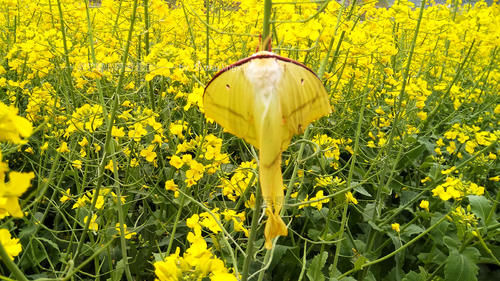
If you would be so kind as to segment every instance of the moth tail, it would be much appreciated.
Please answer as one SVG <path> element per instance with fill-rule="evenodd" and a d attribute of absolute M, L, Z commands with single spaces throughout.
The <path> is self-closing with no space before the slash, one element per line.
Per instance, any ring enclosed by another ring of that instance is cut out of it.
<path fill-rule="evenodd" d="M 264 233 L 266 241 L 265 246 L 268 250 L 272 248 L 272 243 L 273 239 L 279 236 L 287 236 L 288 232 L 286 225 L 282 219 L 279 214 L 279 210 L 275 210 L 274 212 L 268 207 L 266 211 L 268 218 L 266 224 Z"/>

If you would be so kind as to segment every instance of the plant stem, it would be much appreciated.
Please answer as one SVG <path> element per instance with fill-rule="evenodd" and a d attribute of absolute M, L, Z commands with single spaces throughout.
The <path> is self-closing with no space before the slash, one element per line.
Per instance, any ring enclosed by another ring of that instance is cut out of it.
<path fill-rule="evenodd" d="M 343 274 L 336 278 L 339 280 L 346 276 L 347 276 L 361 269 L 365 268 L 383 261 L 397 254 L 405 249 L 417 241 L 431 231 L 447 218 L 446 217 L 451 213 L 451 211 L 445 215 L 442 216 L 439 221 L 438 221 L 430 227 L 410 241 L 396 250 L 380 258 L 370 262 L 368 262 L 362 265 L 358 268 L 354 268 Z"/>
<path fill-rule="evenodd" d="M 260 185 L 259 183 L 256 188 L 256 194 L 255 205 L 253 209 L 251 229 L 250 230 L 250 236 L 247 244 L 246 255 L 243 266 L 242 277 L 241 281 L 247 281 L 249 272 L 249 265 L 253 259 L 254 247 L 254 243 L 258 227 L 258 223 L 260 216 L 260 211 L 262 204 L 262 197 Z"/>
<path fill-rule="evenodd" d="M 365 92 L 363 95 L 358 120 L 356 131 L 354 147 L 354 152 L 351 159 L 350 168 L 348 174 L 348 178 L 346 184 L 348 188 L 351 187 L 352 179 L 355 168 L 356 160 L 358 154 L 359 148 L 359 144 L 361 133 L 361 126 L 364 116 L 364 111 L 367 98 L 369 92 L 368 88 L 370 76 L 370 72 L 368 72 L 367 77 Z M 346 202 L 343 209 L 340 227 L 340 232 L 337 238 L 334 260 L 332 265 L 334 269 L 336 269 L 338 262 L 340 254 L 341 245 L 343 238 L 344 234 L 344 230 L 347 220 L 347 210 L 350 202 Z"/>
<path fill-rule="evenodd" d="M 176 231 L 177 227 L 184 205 L 186 197 L 184 194 L 185 193 L 181 193 L 180 203 L 179 208 L 176 215 L 175 220 L 173 224 L 173 228 L 171 234 L 170 233 L 170 238 L 166 253 L 167 256 L 170 255 L 171 250 L 175 236 Z"/>
<path fill-rule="evenodd" d="M 209 68 L 209 45 L 210 47 L 209 40 L 209 30 L 210 32 L 209 26 L 210 22 L 209 21 L 210 3 L 210 0 L 206 0 L 205 2 L 206 8 L 206 21 L 208 25 L 207 24 L 206 31 L 206 67 Z"/>
<path fill-rule="evenodd" d="M 267 48 L 270 47 L 270 20 L 272 8 L 272 1 L 270 0 L 265 0 L 264 3 L 264 10 L 263 27 L 261 43 L 260 51 L 264 51 L 269 49 Z"/>
<path fill-rule="evenodd" d="M 145 47 L 144 45 L 145 51 L 145 56 L 147 59 L 147 57 L 150 53 L 150 40 L 149 33 L 150 29 L 149 10 L 149 0 L 144 0 L 144 20 L 145 30 L 144 39 Z M 148 81 L 147 84 L 147 91 L 149 92 L 151 107 L 154 112 L 156 107 L 156 106 L 153 88 L 152 81 Z M 147 63 L 145 69 L 146 73 L 149 72 L 149 66 Z"/>
<path fill-rule="evenodd" d="M 9 256 L 2 244 L 1 242 L 0 244 L 0 255 L 1 259 L 8 269 L 10 270 L 17 280 L 24 281 L 29 281 L 26 277 Z"/>

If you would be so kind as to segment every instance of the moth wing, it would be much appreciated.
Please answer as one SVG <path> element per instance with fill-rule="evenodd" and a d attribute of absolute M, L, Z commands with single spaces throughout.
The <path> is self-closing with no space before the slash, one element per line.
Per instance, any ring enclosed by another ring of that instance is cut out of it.
<path fill-rule="evenodd" d="M 243 139 L 259 149 L 259 144 L 255 126 L 254 115 L 254 98 L 253 87 L 244 75 L 245 63 L 225 70 L 212 80 L 206 88 L 203 99 L 205 115 L 214 120 L 230 133 Z"/>
<path fill-rule="evenodd" d="M 290 140 L 294 135 L 301 134 L 311 122 L 321 117 L 331 113 L 331 109 L 327 92 L 319 78 L 311 71 L 305 67 L 288 61 L 279 61 L 283 68 L 284 72 L 281 82 L 278 88 L 281 96 L 281 106 L 283 121 L 288 135 L 288 139 L 284 138 L 283 146 L 288 146 Z"/>

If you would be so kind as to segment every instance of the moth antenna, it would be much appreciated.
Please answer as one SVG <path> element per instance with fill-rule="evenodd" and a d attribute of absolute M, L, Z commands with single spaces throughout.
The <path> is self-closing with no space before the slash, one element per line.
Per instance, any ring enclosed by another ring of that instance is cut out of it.
<path fill-rule="evenodd" d="M 259 34 L 259 43 L 256 48 L 256 52 L 255 50 L 256 53 L 259 52 L 260 47 L 262 43 L 262 34 Z"/>
<path fill-rule="evenodd" d="M 271 45 L 272 41 L 271 39 L 271 35 L 270 35 L 264 39 L 261 38 L 262 42 L 261 41 L 262 50 L 266 50 L 270 52 L 272 51 Z"/>

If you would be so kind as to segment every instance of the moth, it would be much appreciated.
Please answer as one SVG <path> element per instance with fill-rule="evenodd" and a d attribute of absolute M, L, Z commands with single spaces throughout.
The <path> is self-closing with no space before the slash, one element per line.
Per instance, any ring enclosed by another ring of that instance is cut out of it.
<path fill-rule="evenodd" d="M 266 239 L 265 248 L 272 249 L 272 239 L 278 236 L 284 236 L 288 234 L 287 227 L 280 216 L 284 198 L 281 168 L 281 154 L 288 146 L 293 136 L 302 133 L 311 122 L 331 112 L 328 95 L 321 81 L 312 70 L 298 62 L 267 51 L 260 51 L 249 57 L 242 59 L 218 72 L 206 86 L 203 97 L 205 115 L 224 127 L 228 132 L 243 139 L 259 150 L 259 177 L 261 189 L 266 208 L 267 220 L 264 233 Z"/>

